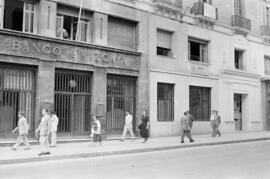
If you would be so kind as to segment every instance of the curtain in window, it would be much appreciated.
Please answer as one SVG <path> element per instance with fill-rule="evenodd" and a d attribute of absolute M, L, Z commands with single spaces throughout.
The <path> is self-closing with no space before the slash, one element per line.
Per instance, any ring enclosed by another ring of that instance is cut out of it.
<path fill-rule="evenodd" d="M 157 46 L 160 47 L 168 49 L 171 49 L 172 41 L 172 33 L 170 32 L 158 29 L 157 32 Z"/>

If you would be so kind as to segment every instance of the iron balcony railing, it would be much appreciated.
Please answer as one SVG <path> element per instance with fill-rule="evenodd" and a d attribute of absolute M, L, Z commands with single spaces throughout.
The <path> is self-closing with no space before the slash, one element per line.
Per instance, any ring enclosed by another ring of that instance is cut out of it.
<path fill-rule="evenodd" d="M 200 15 L 213 19 L 217 19 L 218 17 L 217 8 L 216 8 L 213 6 L 212 5 L 204 3 L 205 2 L 195 2 L 192 8 L 191 9 L 191 13 L 195 14 L 196 15 Z M 206 7 L 205 8 L 205 4 L 208 6 Z"/>
<path fill-rule="evenodd" d="M 157 5 L 164 6 L 168 6 L 173 8 L 180 9 L 182 6 L 182 0 L 154 0 L 154 3 Z"/>
<path fill-rule="evenodd" d="M 232 18 L 232 25 L 233 27 L 237 27 L 245 29 L 250 31 L 251 29 L 251 20 L 247 18 L 239 16 L 240 15 L 233 15 Z"/>
<path fill-rule="evenodd" d="M 262 25 L 261 28 L 261 35 L 266 36 L 270 36 L 270 26 L 268 25 Z"/>

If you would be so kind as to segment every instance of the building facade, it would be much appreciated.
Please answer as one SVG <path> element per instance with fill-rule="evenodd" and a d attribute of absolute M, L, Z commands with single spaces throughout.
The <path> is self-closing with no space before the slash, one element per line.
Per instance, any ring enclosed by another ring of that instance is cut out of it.
<path fill-rule="evenodd" d="M 30 134 L 33 135 L 41 117 L 41 109 L 55 110 L 59 118 L 58 133 L 65 136 L 88 135 L 91 128 L 91 120 L 93 113 L 101 120 L 102 132 L 105 136 L 120 134 L 124 124 L 125 110 L 130 111 L 135 117 L 148 107 L 148 93 L 147 86 L 148 82 L 147 47 L 144 41 L 146 37 L 145 28 L 147 21 L 147 12 L 132 8 L 132 1 L 129 6 L 113 1 L 82 1 L 82 10 L 77 0 L 28 0 L 24 1 L 18 0 L 0 0 L 0 44 L 0 137 L 12 137 L 11 130 L 16 127 L 19 111 L 25 112 L 30 128 Z M 138 125 L 139 119 L 134 117 L 134 128 Z"/>
<path fill-rule="evenodd" d="M 0 0 L 0 137 L 12 137 L 11 131 L 16 125 L 19 111 L 25 112 L 30 126 L 30 132 L 33 133 L 40 119 L 41 108 L 55 110 L 60 120 L 58 130 L 62 136 L 88 135 L 91 125 L 91 115 L 96 114 L 100 120 L 104 136 L 119 136 L 123 128 L 125 109 L 133 114 L 133 128 L 136 133 L 143 109 L 149 111 L 150 121 L 150 137 L 180 135 L 180 118 L 187 109 L 195 116 L 193 132 L 199 134 L 212 132 L 209 124 L 211 109 L 218 110 L 222 118 L 221 130 L 225 132 L 270 130 L 270 0 L 264 0 L 139 0 Z"/>
<path fill-rule="evenodd" d="M 265 0 L 231 0 L 227 1 L 215 0 L 193 0 L 171 1 L 155 0 L 150 19 L 150 46 L 149 57 L 150 95 L 151 136 L 160 136 L 178 135 L 180 130 L 180 118 L 184 111 L 189 110 L 195 118 L 193 133 L 210 133 L 211 129 L 209 125 L 211 109 L 218 110 L 222 118 L 221 131 L 229 132 L 238 131 L 248 131 L 269 130 L 269 124 L 269 46 L 269 12 L 270 2 Z"/>

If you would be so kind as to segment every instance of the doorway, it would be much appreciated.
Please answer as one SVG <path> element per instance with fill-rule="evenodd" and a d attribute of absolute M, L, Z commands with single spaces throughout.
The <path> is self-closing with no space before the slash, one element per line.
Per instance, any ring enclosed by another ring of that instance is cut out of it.
<path fill-rule="evenodd" d="M 107 124 L 106 129 L 109 135 L 110 134 L 120 134 L 123 130 L 125 118 L 125 111 L 128 110 L 133 117 L 133 131 L 136 124 L 136 111 L 136 78 L 132 77 L 119 76 L 113 75 L 109 75 L 107 79 L 107 103 L 106 122 Z"/>
<path fill-rule="evenodd" d="M 237 131 L 241 131 L 242 129 L 242 100 L 243 96 L 240 94 L 234 94 L 234 113 L 235 129 Z"/>
<path fill-rule="evenodd" d="M 61 70 L 56 70 L 55 79 L 55 97 L 54 108 L 59 119 L 58 131 L 64 135 L 85 135 L 89 132 L 91 123 L 91 79 L 91 74 L 86 72 L 73 71 Z"/>

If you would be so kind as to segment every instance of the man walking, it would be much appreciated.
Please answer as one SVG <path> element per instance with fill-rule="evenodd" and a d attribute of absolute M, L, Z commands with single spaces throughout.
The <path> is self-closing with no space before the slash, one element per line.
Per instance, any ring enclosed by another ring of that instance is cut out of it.
<path fill-rule="evenodd" d="M 50 154 L 49 149 L 49 143 L 48 139 L 51 128 L 50 121 L 50 116 L 48 114 L 48 110 L 44 109 L 43 108 L 42 113 L 43 116 L 38 127 L 36 130 L 37 135 L 39 132 L 39 140 L 42 151 L 38 154 L 39 156 L 43 155 L 47 155 Z"/>
<path fill-rule="evenodd" d="M 122 136 L 120 140 L 123 142 L 127 132 L 128 130 L 129 132 L 132 137 L 132 141 L 134 141 L 134 136 L 132 122 L 132 115 L 128 112 L 130 111 L 126 111 L 125 122 L 124 128 Z"/>
<path fill-rule="evenodd" d="M 190 136 L 192 136 L 191 133 L 192 128 L 194 119 L 193 115 L 188 111 L 187 110 L 188 123 L 189 121 L 190 129 Z"/>
<path fill-rule="evenodd" d="M 51 134 L 51 142 L 50 147 L 56 147 L 57 131 L 58 122 L 59 120 L 55 112 L 53 111 L 51 114 L 51 132 L 50 130 Z"/>
<path fill-rule="evenodd" d="M 219 130 L 219 126 L 221 122 L 221 118 L 218 114 L 218 111 L 212 110 L 212 115 L 211 113 L 210 121 L 212 129 L 212 137 L 216 137 L 217 135 L 220 136 L 221 134 Z"/>
<path fill-rule="evenodd" d="M 25 146 L 25 150 L 27 150 L 31 149 L 31 146 L 30 145 L 27 137 L 29 128 L 27 121 L 25 117 L 25 114 L 23 112 L 19 112 L 18 116 L 19 118 L 17 125 L 17 127 L 11 132 L 13 133 L 18 130 L 19 132 L 19 136 L 18 136 L 16 144 L 12 147 L 12 150 L 16 151 L 17 147 L 20 146 L 21 143 L 24 143 L 26 147 Z"/>
<path fill-rule="evenodd" d="M 219 127 L 221 122 L 221 118 L 218 114 L 218 111 L 216 111 L 215 116 L 216 129 L 216 133 L 215 131 L 216 135 L 221 136 L 221 134 L 219 130 Z"/>
<path fill-rule="evenodd" d="M 181 143 L 184 143 L 184 138 L 185 136 L 189 138 L 190 142 L 194 142 L 194 140 L 192 139 L 190 131 L 191 129 L 190 123 L 188 119 L 187 112 L 184 112 L 184 114 L 181 118 Z"/>

